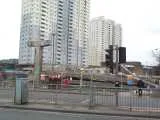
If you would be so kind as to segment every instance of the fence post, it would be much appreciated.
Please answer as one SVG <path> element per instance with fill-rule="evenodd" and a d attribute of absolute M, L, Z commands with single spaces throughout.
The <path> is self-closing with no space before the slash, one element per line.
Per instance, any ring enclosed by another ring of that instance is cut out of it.
<path fill-rule="evenodd" d="M 117 87 L 115 92 L 116 102 L 116 107 L 120 106 L 119 105 L 118 100 L 118 91 Z"/>
<path fill-rule="evenodd" d="M 149 88 L 149 105 L 148 109 L 149 107 L 148 114 L 149 112 L 148 116 L 149 116 L 151 112 L 150 107 L 152 103 L 151 98 L 152 97 L 151 94 L 151 88 Z M 153 91 L 152 90 L 152 92 L 153 92 Z"/>
<path fill-rule="evenodd" d="M 56 84 L 56 93 L 55 104 L 57 104 L 58 96 L 58 84 Z"/>
<path fill-rule="evenodd" d="M 95 103 L 94 94 L 94 90 L 93 92 L 94 89 L 93 84 L 93 80 L 91 78 L 90 82 L 89 93 L 89 109 L 93 109 Z"/>
<path fill-rule="evenodd" d="M 132 110 L 132 97 L 131 93 L 132 89 L 129 89 L 130 97 L 130 113 Z"/>

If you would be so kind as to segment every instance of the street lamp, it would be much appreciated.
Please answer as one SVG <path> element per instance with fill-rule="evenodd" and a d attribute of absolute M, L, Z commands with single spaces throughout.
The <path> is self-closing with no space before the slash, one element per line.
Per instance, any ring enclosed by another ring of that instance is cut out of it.
<path fill-rule="evenodd" d="M 54 44 L 55 46 L 54 42 L 55 38 L 55 34 L 53 32 L 51 35 L 52 46 L 52 50 L 51 63 L 51 67 L 52 65 L 51 69 L 53 72 L 54 69 L 54 65 L 53 67 L 54 63 L 54 48 L 55 48 Z"/>

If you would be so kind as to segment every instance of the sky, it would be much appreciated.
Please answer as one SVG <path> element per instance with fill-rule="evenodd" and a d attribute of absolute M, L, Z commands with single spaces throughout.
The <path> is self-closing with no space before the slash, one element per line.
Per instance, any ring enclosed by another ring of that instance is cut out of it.
<path fill-rule="evenodd" d="M 118 23 L 122 25 L 123 32 L 122 30 L 123 37 L 122 35 L 123 46 L 127 48 L 127 61 L 139 61 L 143 63 L 143 64 L 152 65 L 156 63 L 154 58 L 152 55 L 152 50 L 157 49 L 155 48 L 160 48 L 160 16 L 159 12 L 160 10 L 159 3 L 160 5 L 160 0 L 91 0 L 90 11 L 90 19 L 100 16 L 105 16 L 106 19 L 111 19 Z M 2 0 L 0 6 L 0 12 L 1 16 L 0 23 L 0 59 L 17 58 L 18 58 L 19 52 L 20 27 L 21 19 L 21 0 Z"/>

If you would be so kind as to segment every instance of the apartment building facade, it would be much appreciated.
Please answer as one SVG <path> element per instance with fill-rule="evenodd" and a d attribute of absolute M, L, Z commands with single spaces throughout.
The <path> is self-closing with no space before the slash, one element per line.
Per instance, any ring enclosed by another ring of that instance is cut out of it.
<path fill-rule="evenodd" d="M 102 16 L 100 17 L 94 18 L 90 21 L 89 28 L 89 38 L 88 47 L 89 45 L 88 52 L 89 56 L 88 57 L 89 61 L 89 65 L 96 66 L 101 66 L 101 63 L 105 61 L 105 50 L 108 49 L 109 45 L 120 46 L 121 46 L 122 42 L 121 35 L 121 26 L 118 24 L 114 24 L 116 23 L 112 20 L 106 19 Z M 115 54 L 114 54 L 113 58 L 114 56 L 114 60 L 115 58 Z M 115 50 L 114 52 L 115 53 Z"/>
<path fill-rule="evenodd" d="M 44 48 L 43 51 L 43 63 L 48 64 L 59 64 L 68 65 L 85 66 L 88 64 L 87 57 L 87 49 L 88 33 L 89 11 L 89 7 L 90 1 L 88 0 L 23 0 L 22 3 L 22 13 L 21 30 L 19 56 L 19 63 L 22 64 L 32 64 L 34 63 L 35 55 L 35 48 L 29 48 L 26 43 L 30 40 L 53 40 L 53 45 L 49 47 Z"/>

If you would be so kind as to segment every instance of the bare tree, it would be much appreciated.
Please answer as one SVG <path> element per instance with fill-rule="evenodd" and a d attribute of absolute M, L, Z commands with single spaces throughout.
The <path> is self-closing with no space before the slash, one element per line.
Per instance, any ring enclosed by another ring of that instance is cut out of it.
<path fill-rule="evenodd" d="M 159 48 L 152 50 L 152 53 L 155 58 L 156 58 L 156 62 L 157 60 L 159 67 L 160 65 L 160 48 Z"/>

